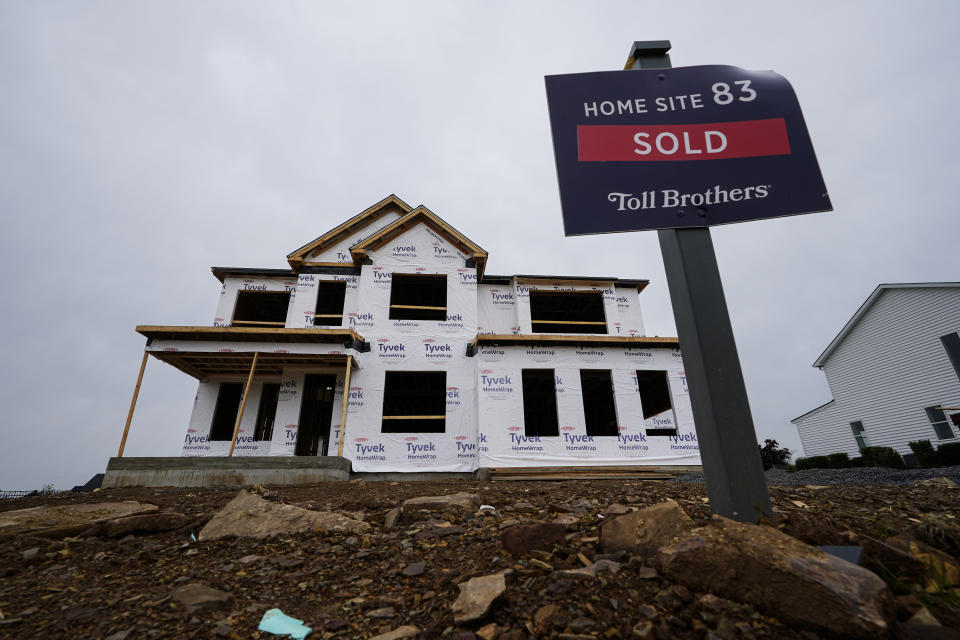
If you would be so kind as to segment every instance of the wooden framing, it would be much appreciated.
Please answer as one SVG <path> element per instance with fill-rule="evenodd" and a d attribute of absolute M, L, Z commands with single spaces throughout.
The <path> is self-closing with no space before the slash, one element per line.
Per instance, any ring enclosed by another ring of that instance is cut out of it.
<path fill-rule="evenodd" d="M 137 380 L 131 401 L 123 432 L 122 437 L 117 456 L 120 459 L 123 455 L 124 449 L 132 419 L 143 377 L 149 354 L 145 350 L 142 360 Z"/>
<path fill-rule="evenodd" d="M 346 342 L 364 342 L 363 337 L 352 329 L 338 328 L 331 329 L 315 328 L 234 327 L 178 326 L 138 325 L 136 331 L 147 338 L 169 340 L 230 341 L 253 342 L 329 343 Z"/>
<path fill-rule="evenodd" d="M 500 334 L 479 334 L 471 341 L 470 345 L 475 348 L 480 345 L 487 344 L 499 344 L 503 345 L 518 344 L 592 345 L 603 346 L 608 345 L 645 347 L 652 348 L 679 348 L 679 339 L 672 337 L 665 337 L 593 335 L 576 334 L 572 335 L 560 335 L 554 334 L 546 335 L 536 334 L 532 335 Z"/>
<path fill-rule="evenodd" d="M 338 446 L 338 456 L 342 457 L 346 431 L 347 412 L 350 388 L 349 386 L 350 382 L 352 365 L 352 358 L 347 361 L 344 383 L 344 390 L 342 396 L 342 407 L 340 427 L 340 432 Z"/>
<path fill-rule="evenodd" d="M 281 375 L 284 367 L 340 367 L 350 362 L 353 367 L 357 366 L 356 360 L 350 354 L 313 354 L 256 352 L 210 352 L 188 351 L 151 351 L 151 355 L 164 362 L 199 380 L 203 380 L 213 375 L 242 375 L 247 373 L 254 353 L 259 354 L 258 369 L 261 375 Z"/>
<path fill-rule="evenodd" d="M 398 416 L 382 416 L 381 420 L 424 420 L 437 419 L 442 420 L 446 418 L 446 415 L 402 415 Z"/>
<path fill-rule="evenodd" d="M 321 266 L 343 266 L 345 263 L 307 262 L 306 256 L 316 251 L 324 248 L 368 226 L 391 211 L 399 209 L 402 217 L 411 211 L 412 207 L 395 195 L 391 195 L 314 240 L 296 250 L 287 256 L 288 262 L 294 270 L 306 264 Z"/>
<path fill-rule="evenodd" d="M 254 352 L 252 363 L 249 371 L 249 375 L 245 386 L 243 395 L 231 441 L 228 457 L 232 457 L 235 447 L 249 392 L 257 363 L 259 352 Z"/>
<path fill-rule="evenodd" d="M 367 256 L 367 251 L 379 248 L 417 224 L 423 223 L 455 245 L 461 252 L 474 259 L 477 265 L 478 273 L 481 277 L 488 256 L 487 252 L 429 210 L 421 205 L 409 213 L 360 242 L 350 249 L 355 263 L 359 264 Z"/>

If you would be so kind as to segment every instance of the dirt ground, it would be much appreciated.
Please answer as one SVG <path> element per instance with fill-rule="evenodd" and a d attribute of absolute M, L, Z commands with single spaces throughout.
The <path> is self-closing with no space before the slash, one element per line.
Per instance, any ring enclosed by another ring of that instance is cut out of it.
<path fill-rule="evenodd" d="M 265 611 L 276 607 L 314 629 L 308 638 L 368 638 L 404 625 L 416 625 L 424 638 L 470 639 L 483 626 L 496 622 L 499 638 L 551 637 L 569 639 L 638 637 L 635 626 L 650 618 L 655 638 L 817 638 L 817 634 L 788 626 L 749 605 L 723 600 L 705 606 L 701 596 L 662 577 L 628 568 L 584 583 L 557 579 L 552 570 L 578 567 L 599 557 L 598 539 L 603 510 L 613 503 L 642 507 L 673 499 L 699 524 L 711 517 L 703 485 L 647 480 L 595 480 L 558 482 L 476 481 L 323 483 L 307 486 L 265 488 L 269 500 L 359 517 L 373 525 L 369 533 L 360 535 L 299 534 L 262 540 L 246 538 L 194 541 L 191 534 L 239 492 L 237 488 L 154 488 L 114 489 L 81 494 L 66 493 L 0 501 L 0 511 L 69 503 L 135 500 L 188 515 L 194 524 L 175 531 L 115 539 L 90 537 L 48 539 L 39 534 L 0 539 L 0 638 L 183 638 L 192 637 L 277 638 L 256 628 Z M 924 514 L 960 519 L 960 490 L 934 486 L 771 487 L 778 527 L 811 545 L 858 544 L 906 532 L 921 539 Z M 543 562 L 509 556 L 500 543 L 501 524 L 516 519 L 550 520 L 570 511 L 580 517 L 580 527 Z M 451 607 L 459 592 L 458 583 L 510 567 L 515 570 L 505 594 L 482 622 L 454 625 Z M 495 518 L 454 511 L 404 514 L 392 530 L 383 527 L 386 513 L 410 497 L 472 492 L 500 512 Z M 897 594 L 914 593 L 946 628 L 960 629 L 960 594 L 955 589 L 926 594 L 901 575 L 881 575 Z M 194 581 L 230 593 L 234 599 L 226 609 L 189 614 L 170 599 L 171 589 Z M 452 522 L 440 536 L 420 536 L 416 521 L 431 518 Z M 401 569 L 421 560 L 425 565 L 422 575 L 406 576 Z M 556 604 L 547 620 L 536 620 L 537 610 Z M 40 554 L 32 561 L 23 560 L 23 552 L 39 546 Z"/>

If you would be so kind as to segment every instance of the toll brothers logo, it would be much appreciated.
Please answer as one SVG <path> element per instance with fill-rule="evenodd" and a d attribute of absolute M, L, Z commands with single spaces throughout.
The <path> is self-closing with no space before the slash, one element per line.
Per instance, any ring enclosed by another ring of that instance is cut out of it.
<path fill-rule="evenodd" d="M 377 340 L 377 355 L 379 360 L 384 361 L 391 361 L 395 362 L 404 360 L 407 355 L 406 345 L 402 343 L 385 338 L 381 338 Z"/>
<path fill-rule="evenodd" d="M 445 363 L 450 361 L 452 357 L 452 348 L 451 344 L 439 342 L 432 338 L 427 338 L 423 340 L 424 354 L 428 361 L 433 362 Z"/>
<path fill-rule="evenodd" d="M 510 375 L 497 375 L 494 370 L 480 369 L 480 377 L 481 391 L 486 394 L 492 399 L 501 399 L 508 395 L 513 393 L 513 383 Z"/>
<path fill-rule="evenodd" d="M 429 441 L 422 441 L 418 436 L 409 436 L 405 438 L 407 460 L 416 463 L 436 462 L 437 457 L 437 453 L 436 443 Z"/>
<path fill-rule="evenodd" d="M 519 426 L 510 426 L 506 429 L 509 435 L 511 451 L 519 453 L 543 453 L 542 441 L 540 436 L 528 436 L 522 435 L 523 428 Z"/>

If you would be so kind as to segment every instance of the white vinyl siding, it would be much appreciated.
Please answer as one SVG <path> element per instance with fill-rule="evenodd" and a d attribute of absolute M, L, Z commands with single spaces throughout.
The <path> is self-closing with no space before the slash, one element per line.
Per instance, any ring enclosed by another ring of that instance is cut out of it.
<path fill-rule="evenodd" d="M 850 426 L 853 421 L 862 421 L 872 445 L 892 447 L 902 453 L 910 453 L 908 442 L 918 440 L 940 442 L 925 409 L 932 406 L 960 406 L 960 381 L 939 338 L 960 328 L 960 287 L 905 287 L 885 289 L 869 309 L 827 359 L 823 368 L 834 399 L 832 403 L 794 420 L 807 456 L 842 452 L 858 456 L 858 447 Z"/>

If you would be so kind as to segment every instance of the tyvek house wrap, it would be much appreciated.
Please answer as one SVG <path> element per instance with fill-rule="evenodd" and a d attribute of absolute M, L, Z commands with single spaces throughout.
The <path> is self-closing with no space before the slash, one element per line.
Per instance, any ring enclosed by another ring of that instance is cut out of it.
<path fill-rule="evenodd" d="M 466 345 L 477 333 L 477 269 L 464 266 L 467 257 L 444 238 L 425 225 L 417 225 L 381 248 L 368 253 L 373 265 L 364 266 L 360 280 L 357 312 L 351 316 L 352 326 L 370 343 L 371 351 L 363 355 L 363 366 L 351 379 L 344 453 L 357 471 L 403 471 L 428 469 L 434 471 L 471 471 L 477 468 L 476 445 L 475 373 L 472 359 L 466 356 Z M 446 371 L 446 415 L 444 433 L 381 433 L 385 371 Z M 440 321 L 389 319 L 393 273 L 446 275 L 447 307 L 446 319 Z"/>

